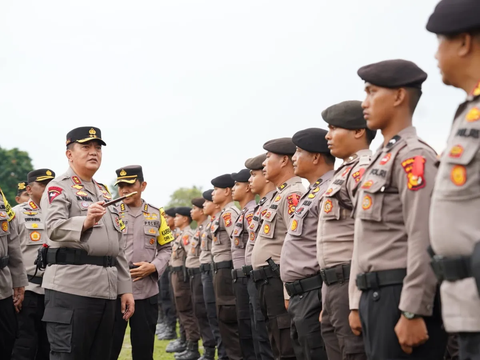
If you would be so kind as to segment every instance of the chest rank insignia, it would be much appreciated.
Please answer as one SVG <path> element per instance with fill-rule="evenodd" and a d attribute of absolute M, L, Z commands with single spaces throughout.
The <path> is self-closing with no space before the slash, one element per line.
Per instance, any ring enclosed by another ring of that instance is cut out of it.
<path fill-rule="evenodd" d="M 82 190 L 83 188 L 83 186 L 82 185 L 74 184 L 76 185 L 72 185 L 71 187 L 77 190 Z"/>
<path fill-rule="evenodd" d="M 402 162 L 402 166 L 406 172 L 408 181 L 407 186 L 409 190 L 416 191 L 420 189 L 425 187 L 426 184 L 424 178 L 424 165 L 426 161 L 422 156 L 415 156 L 414 158 L 410 158 Z"/>
<path fill-rule="evenodd" d="M 38 206 L 32 201 L 29 202 L 29 206 L 30 206 L 32 210 L 34 210 L 38 209 Z"/>
<path fill-rule="evenodd" d="M 284 190 L 287 186 L 287 183 L 283 183 L 279 188 L 280 191 Z"/>
<path fill-rule="evenodd" d="M 277 202 L 279 202 L 281 200 L 281 196 L 279 195 L 277 195 L 274 201 Z"/>
<path fill-rule="evenodd" d="M 24 212 L 23 213 L 28 216 L 33 216 L 38 214 L 38 212 L 28 211 L 26 211 Z M 1 213 L 0 213 L 1 216 L 3 214 Z"/>
<path fill-rule="evenodd" d="M 362 186 L 362 189 L 367 189 L 371 188 L 371 186 L 375 183 L 371 180 L 366 181 Z"/>
<path fill-rule="evenodd" d="M 462 186 L 466 183 L 467 177 L 467 172 L 465 167 L 461 165 L 457 165 L 452 168 L 450 177 L 453 184 L 457 186 Z"/>
<path fill-rule="evenodd" d="M 75 184 L 79 185 L 81 184 L 81 180 L 76 176 L 74 176 L 71 178 L 74 183 Z"/>
<path fill-rule="evenodd" d="M 466 118 L 467 122 L 474 122 L 480 119 L 480 110 L 476 107 L 474 107 L 467 113 Z"/>
<path fill-rule="evenodd" d="M 308 198 L 311 199 L 315 198 L 316 194 L 314 193 L 312 193 L 308 195 Z"/>
<path fill-rule="evenodd" d="M 331 200 L 329 199 L 327 199 L 324 204 L 324 212 L 328 214 L 329 213 L 331 212 L 333 208 L 333 204 Z"/>
<path fill-rule="evenodd" d="M 295 220 L 292 220 L 291 226 L 291 230 L 294 231 L 297 229 L 298 225 L 298 221 L 294 219 Z"/>
<path fill-rule="evenodd" d="M 392 155 L 390 154 L 392 153 L 387 153 L 381 160 L 379 164 L 382 165 L 383 165 L 387 164 L 390 160 Z"/>
<path fill-rule="evenodd" d="M 371 208 L 372 204 L 372 199 L 369 195 L 365 195 L 362 201 L 362 208 L 363 210 L 367 210 Z"/>
<path fill-rule="evenodd" d="M 332 193 L 333 192 L 333 188 L 329 188 L 325 193 L 325 195 L 328 195 Z"/>

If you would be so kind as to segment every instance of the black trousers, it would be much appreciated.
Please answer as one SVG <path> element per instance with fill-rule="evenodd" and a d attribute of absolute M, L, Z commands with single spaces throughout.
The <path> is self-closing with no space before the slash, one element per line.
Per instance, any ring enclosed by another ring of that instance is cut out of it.
<path fill-rule="evenodd" d="M 130 337 L 132 349 L 132 356 L 133 360 L 152 360 L 153 356 L 155 333 L 156 320 L 158 315 L 158 297 L 156 295 L 149 298 L 140 300 L 135 300 L 135 311 L 133 315 L 129 320 L 130 330 Z M 121 300 L 117 299 L 113 337 L 112 350 L 110 360 L 116 360 L 121 352 L 127 325 L 127 321 L 124 320 L 121 311 Z"/>
<path fill-rule="evenodd" d="M 291 319 L 285 307 L 283 284 L 279 277 L 271 278 L 266 281 L 261 280 L 256 282 L 256 286 L 259 293 L 260 305 L 265 318 L 272 348 L 275 358 L 282 360 L 296 359 L 291 340 L 290 333 Z"/>
<path fill-rule="evenodd" d="M 171 276 L 169 271 L 164 271 L 159 280 L 159 303 L 161 303 L 162 308 L 164 315 L 164 319 L 167 325 L 172 327 L 176 325 L 177 319 L 175 304 L 172 300 L 171 288 L 170 277 Z"/>
<path fill-rule="evenodd" d="M 10 360 L 17 331 L 17 319 L 15 315 L 15 310 L 13 304 L 13 298 L 11 295 L 10 297 L 0 300 L 0 359 L 5 360 Z"/>
<path fill-rule="evenodd" d="M 18 334 L 14 346 L 12 356 L 12 360 L 49 360 L 50 348 L 46 331 L 46 324 L 42 321 L 45 305 L 45 296 L 30 291 L 26 291 L 22 305 L 22 310 L 17 314 L 18 324 Z"/>
<path fill-rule="evenodd" d="M 214 275 L 214 289 L 216 298 L 217 316 L 221 335 L 229 360 L 241 360 L 243 359 L 239 341 L 238 326 L 236 311 L 235 298 L 232 282 L 231 269 L 219 269 Z"/>
<path fill-rule="evenodd" d="M 46 328 L 51 350 L 50 360 L 102 360 L 109 359 L 111 350 L 115 316 L 116 301 L 104 299 L 84 297 L 51 290 L 45 288 L 45 309 L 43 320 L 46 324 Z"/>
<path fill-rule="evenodd" d="M 204 347 L 215 348 L 216 342 L 212 330 L 211 330 L 207 314 L 203 292 L 203 287 L 202 283 L 201 274 L 199 273 L 190 277 L 190 284 L 192 297 L 193 307 L 193 311 L 198 323 L 200 334 L 202 341 Z"/>
<path fill-rule="evenodd" d="M 296 295 L 291 297 L 289 302 L 288 311 L 291 317 L 291 328 L 290 332 L 294 351 L 297 359 L 314 360 L 327 360 L 327 356 L 321 334 L 321 329 L 319 320 L 319 316 L 322 308 L 321 295 L 321 289 L 310 291 L 301 295 Z"/>
<path fill-rule="evenodd" d="M 432 316 L 424 318 L 430 339 L 423 345 L 413 348 L 412 354 L 408 355 L 402 351 L 395 333 L 394 329 L 401 315 L 401 311 L 398 309 L 402 289 L 402 285 L 393 285 L 391 286 L 386 286 L 376 290 L 373 289 L 362 292 L 359 308 L 359 312 L 361 320 L 365 351 L 369 360 L 406 359 L 425 359 L 440 360 L 444 358 L 447 341 L 447 335 L 443 328 L 443 324 L 441 316 L 440 299 L 438 293 L 435 299 L 434 307 Z"/>
<path fill-rule="evenodd" d="M 239 278 L 234 281 L 233 285 L 236 301 L 236 305 L 238 328 L 240 345 L 242 350 L 242 353 L 245 360 L 257 360 L 253 343 L 252 328 L 250 313 L 249 297 L 247 287 L 248 278 L 244 277 L 245 278 Z"/>
<path fill-rule="evenodd" d="M 249 276 L 247 283 L 247 288 L 249 296 L 250 314 L 254 348 L 258 360 L 274 360 L 273 352 L 272 351 L 265 320 L 265 318 L 261 310 L 259 297 L 257 289 L 253 280 Z"/>
<path fill-rule="evenodd" d="M 213 284 L 213 277 L 211 271 L 204 271 L 201 275 L 202 285 L 203 289 L 203 293 L 207 315 L 211 330 L 214 336 L 216 343 L 217 347 L 217 351 L 219 360 L 229 360 L 220 334 L 216 310 L 216 306 L 215 295 Z"/>
<path fill-rule="evenodd" d="M 460 360 L 480 360 L 480 332 L 476 332 L 474 333 L 459 333 L 458 337 L 458 341 L 460 350 Z"/>

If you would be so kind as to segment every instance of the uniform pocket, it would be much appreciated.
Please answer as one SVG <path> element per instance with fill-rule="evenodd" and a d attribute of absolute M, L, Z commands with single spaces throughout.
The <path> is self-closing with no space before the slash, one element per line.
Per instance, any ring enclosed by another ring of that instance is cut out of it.
<path fill-rule="evenodd" d="M 148 226 L 144 226 L 144 235 L 145 233 L 144 247 L 148 249 L 155 249 L 156 247 L 156 240 L 159 236 L 158 229 L 154 227 Z"/>
<path fill-rule="evenodd" d="M 45 242 L 44 233 L 44 224 L 40 222 L 25 222 L 25 226 L 27 230 L 27 234 L 29 235 L 29 240 L 26 245 L 37 245 L 42 244 Z"/>
<path fill-rule="evenodd" d="M 273 238 L 274 236 L 276 224 L 276 211 L 272 211 L 269 209 L 265 215 L 260 234 L 264 237 L 267 238 Z"/>
<path fill-rule="evenodd" d="M 73 309 L 57 308 L 46 307 L 42 320 L 42 321 L 47 323 L 46 328 L 51 350 L 53 352 L 70 353 L 71 349 L 73 324 Z"/>
<path fill-rule="evenodd" d="M 367 220 L 379 222 L 382 221 L 382 212 L 384 197 L 385 193 L 378 191 L 374 193 L 372 192 L 362 191 L 359 195 L 358 199 L 356 215 L 359 218 L 363 220 Z"/>
<path fill-rule="evenodd" d="M 220 320 L 225 323 L 235 323 L 237 322 L 237 318 L 236 309 L 235 305 L 222 305 L 220 306 L 219 307 L 219 313 L 218 315 Z"/>
<path fill-rule="evenodd" d="M 2 236 L 9 235 L 10 233 L 9 229 L 10 227 L 8 219 L 5 212 L 0 211 L 0 236 Z"/>
<path fill-rule="evenodd" d="M 325 197 L 322 202 L 320 210 L 320 219 L 325 221 L 334 220 L 339 220 L 340 218 L 340 213 L 341 209 L 338 200 L 334 197 Z"/>

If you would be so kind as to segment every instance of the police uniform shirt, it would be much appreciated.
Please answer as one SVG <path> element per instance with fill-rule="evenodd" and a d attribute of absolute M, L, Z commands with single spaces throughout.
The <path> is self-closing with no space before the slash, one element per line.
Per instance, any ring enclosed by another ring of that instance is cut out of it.
<path fill-rule="evenodd" d="M 245 253 L 249 235 L 248 233 L 248 229 L 252 221 L 254 215 L 254 211 L 256 204 L 255 200 L 250 200 L 252 201 L 248 202 L 238 217 L 236 221 L 234 226 L 234 230 L 231 237 L 232 241 L 232 247 L 231 249 L 232 253 L 233 267 L 236 269 L 240 268 L 245 265 Z"/>
<path fill-rule="evenodd" d="M 291 218 L 283 246 L 281 250 L 280 265 L 281 278 L 283 282 L 293 282 L 316 274 L 320 271 L 316 256 L 316 241 L 318 222 L 320 209 L 319 208 L 323 194 L 327 190 L 334 172 L 332 169 L 326 173 L 310 186 L 307 192 L 301 197 Z"/>
<path fill-rule="evenodd" d="M 270 204 L 276 194 L 276 189 L 269 192 L 262 198 L 254 209 L 253 213 L 253 217 L 248 229 L 249 238 L 246 246 L 245 257 L 245 265 L 252 265 L 251 259 L 255 242 L 261 227 L 263 221 L 263 217 L 267 211 Z"/>
<path fill-rule="evenodd" d="M 230 237 L 234 230 L 234 222 L 239 215 L 241 211 L 235 206 L 234 202 L 230 202 L 220 213 L 211 226 L 212 238 L 212 247 L 211 252 L 213 256 L 213 261 L 217 263 L 232 260 L 231 244 Z"/>
<path fill-rule="evenodd" d="M 51 248 L 59 248 L 63 247 L 81 249 L 85 250 L 90 256 L 109 256 L 116 257 L 116 265 L 112 267 L 105 267 L 93 265 L 61 265 L 55 264 L 49 265 L 45 271 L 42 284 L 44 288 L 80 296 L 108 299 L 116 299 L 119 294 L 132 293 L 132 283 L 124 250 L 124 240 L 122 233 L 124 226 L 115 206 L 109 206 L 106 213 L 94 227 L 82 232 L 83 224 L 86 218 L 88 207 L 94 202 L 111 200 L 111 196 L 104 186 L 95 182 L 83 182 L 70 167 L 66 173 L 51 181 L 42 197 L 41 206 L 44 212 L 45 224 L 47 231 L 48 243 Z"/>
<path fill-rule="evenodd" d="M 212 241 L 211 226 L 214 220 L 215 220 L 215 216 L 213 216 L 208 218 L 205 222 L 201 224 L 200 237 L 201 241 L 200 246 L 200 253 L 199 258 L 200 264 L 208 264 L 212 263 L 212 258 L 211 251 Z"/>
<path fill-rule="evenodd" d="M 190 225 L 181 230 L 179 230 L 176 238 L 172 245 L 172 251 L 171 255 L 170 264 L 173 268 L 174 267 L 184 266 L 186 261 L 186 246 L 189 246 L 190 241 L 194 234 L 193 230 Z"/>
<path fill-rule="evenodd" d="M 354 220 L 351 213 L 353 208 L 355 194 L 359 183 L 366 168 L 370 162 L 372 152 L 367 149 L 359 151 L 348 159 L 337 169 L 328 189 L 324 194 L 320 208 L 320 212 L 317 236 L 317 259 L 321 269 L 328 268 L 347 263 L 351 261 L 353 251 L 354 229 Z"/>
<path fill-rule="evenodd" d="M 423 316 L 431 316 L 436 288 L 436 279 L 430 267 L 430 260 L 426 250 L 429 245 L 429 236 L 428 232 L 430 200 L 436 173 L 435 162 L 436 158 L 435 151 L 417 138 L 415 127 L 409 127 L 399 132 L 387 145 L 376 152 L 367 168 L 359 185 L 355 206 L 355 223 L 354 248 L 350 281 L 355 281 L 357 273 L 407 268 L 407 275 L 403 281 L 403 286 L 399 306 L 400 310 Z M 350 293 L 350 309 L 358 309 L 360 291 Z"/>
<path fill-rule="evenodd" d="M 20 243 L 16 229 L 12 225 L 12 221 L 15 216 L 14 212 L 10 206 L 3 193 L 0 188 L 0 259 L 9 255 L 9 262 L 7 266 L 0 270 L 0 301 L 13 295 L 13 288 L 22 287 L 28 285 L 27 275 L 25 270 L 20 247 Z"/>
<path fill-rule="evenodd" d="M 280 257 L 284 241 L 290 222 L 290 217 L 294 212 L 300 198 L 306 190 L 303 185 L 300 177 L 294 176 L 279 187 L 275 196 L 263 217 L 263 222 L 254 246 L 252 256 L 252 265 L 254 269 L 268 265 L 266 261 L 270 256 L 277 265 L 280 261 Z"/>
<path fill-rule="evenodd" d="M 38 249 L 48 242 L 47 235 L 44 224 L 44 216 L 40 207 L 31 199 L 28 201 L 14 207 L 15 217 L 12 222 L 17 231 L 21 249 L 24 265 L 26 269 L 27 276 L 31 277 L 35 274 L 36 277 L 43 277 L 43 270 L 36 271 L 36 266 L 34 263 L 38 254 Z M 44 289 L 39 285 L 29 282 L 25 289 L 26 291 L 30 291 L 42 295 L 44 294 Z"/>
<path fill-rule="evenodd" d="M 125 254 L 129 266 L 139 262 L 148 262 L 155 265 L 156 271 L 149 276 L 137 281 L 133 282 L 133 294 L 135 300 L 142 300 L 158 294 L 158 279 L 165 270 L 171 254 L 171 243 L 173 240 L 173 236 L 160 209 L 149 204 L 142 200 L 141 207 L 135 210 L 122 202 L 117 208 L 120 217 L 125 225 L 124 234 Z M 165 234 L 161 234 L 165 229 L 169 230 Z"/>
<path fill-rule="evenodd" d="M 198 225 L 197 229 L 194 230 L 194 235 L 190 238 L 188 243 L 185 247 L 186 253 L 186 268 L 200 268 L 201 241 L 202 243 L 202 233 L 208 219 L 203 222 L 203 223 Z"/>
<path fill-rule="evenodd" d="M 474 247 L 480 240 L 480 229 L 478 225 L 478 211 L 480 204 L 480 82 L 464 103 L 459 106 L 448 140 L 446 148 L 442 154 L 430 209 L 430 232 L 432 247 L 437 255 L 450 257 L 471 255 Z M 443 281 L 441 287 L 442 309 L 444 324 L 448 332 L 480 332 L 480 299 L 474 278 L 470 277 L 465 279 L 453 282 Z"/>

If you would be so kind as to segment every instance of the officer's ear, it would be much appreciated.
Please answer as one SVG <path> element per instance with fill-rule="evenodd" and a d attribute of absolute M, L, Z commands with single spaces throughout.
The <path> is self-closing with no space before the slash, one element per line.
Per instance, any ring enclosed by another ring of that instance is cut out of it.
<path fill-rule="evenodd" d="M 26 189 L 27 192 L 30 196 L 32 193 L 32 188 L 30 184 L 27 184 Z"/>
<path fill-rule="evenodd" d="M 366 129 L 356 129 L 352 131 L 354 132 L 354 138 L 356 139 L 360 139 L 365 136 L 366 132 Z"/>
<path fill-rule="evenodd" d="M 395 91 L 394 97 L 394 101 L 393 105 L 396 107 L 400 106 L 406 101 L 407 101 L 408 96 L 407 95 L 407 90 L 404 88 L 400 88 L 391 91 Z"/>
<path fill-rule="evenodd" d="M 73 151 L 75 143 L 69 143 L 71 144 L 67 145 L 66 154 L 67 159 L 71 162 L 73 161 Z"/>
<path fill-rule="evenodd" d="M 140 187 L 141 192 L 145 191 L 145 190 L 147 186 L 147 182 L 143 181 L 142 183 L 141 181 L 141 189 Z"/>

